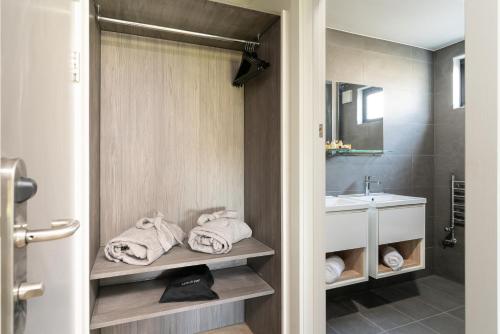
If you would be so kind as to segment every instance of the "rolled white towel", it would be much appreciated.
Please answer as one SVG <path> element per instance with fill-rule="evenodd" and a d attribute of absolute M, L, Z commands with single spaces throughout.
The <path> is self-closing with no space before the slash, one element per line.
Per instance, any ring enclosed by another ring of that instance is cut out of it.
<path fill-rule="evenodd" d="M 208 214 L 204 214 L 200 216 L 197 222 L 198 226 L 192 229 L 189 234 L 188 243 L 192 250 L 212 254 L 222 254 L 230 252 L 232 248 L 232 244 L 252 236 L 252 231 L 246 223 L 236 218 L 237 212 L 229 210 L 225 210 Z"/>
<path fill-rule="evenodd" d="M 332 256 L 327 258 L 326 261 L 325 272 L 326 270 L 326 282 L 327 284 L 331 284 L 335 282 L 340 278 L 342 273 L 345 269 L 345 264 L 343 260 L 339 256 L 335 255 Z"/>
<path fill-rule="evenodd" d="M 394 271 L 398 271 L 402 268 L 404 264 L 404 260 L 400 253 L 393 247 L 391 246 L 386 246 L 381 248 L 381 255 L 383 263 Z"/>

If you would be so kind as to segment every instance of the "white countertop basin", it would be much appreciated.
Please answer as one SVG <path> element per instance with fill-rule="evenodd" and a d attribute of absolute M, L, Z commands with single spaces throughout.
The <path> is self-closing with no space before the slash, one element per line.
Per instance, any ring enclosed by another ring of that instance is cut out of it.
<path fill-rule="evenodd" d="M 364 194 L 342 195 L 341 198 L 359 201 L 363 202 L 368 203 L 373 207 L 379 208 L 400 206 L 409 205 L 425 204 L 427 202 L 426 198 L 400 195 L 391 194 L 383 193 L 374 193 L 366 197 Z"/>
<path fill-rule="evenodd" d="M 366 201 L 361 201 L 354 199 L 342 197 L 326 196 L 325 199 L 325 206 L 326 212 L 334 212 L 343 211 L 358 210 L 367 209 L 370 207 L 370 203 Z"/>

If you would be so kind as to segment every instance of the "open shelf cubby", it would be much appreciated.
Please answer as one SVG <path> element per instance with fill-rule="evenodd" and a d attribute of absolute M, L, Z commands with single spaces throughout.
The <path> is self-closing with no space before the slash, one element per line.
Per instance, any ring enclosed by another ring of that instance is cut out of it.
<path fill-rule="evenodd" d="M 127 284 L 123 284 L 101 287 L 95 304 L 90 326 L 91 329 L 95 329 L 163 316 L 197 309 L 274 294 L 274 289 L 249 267 L 244 266 L 230 268 L 213 271 L 214 283 L 212 290 L 218 294 L 220 299 L 205 301 L 158 303 L 165 288 L 165 280 L 159 279 Z"/>
<path fill-rule="evenodd" d="M 345 265 L 345 269 L 340 278 L 335 282 L 331 284 L 326 284 L 326 288 L 327 290 L 339 287 L 353 284 L 369 280 L 368 279 L 367 269 L 366 262 L 367 264 L 366 248 L 356 248 L 358 249 L 344 250 L 325 254 L 327 258 L 333 255 L 337 255 L 344 260 Z"/>
<path fill-rule="evenodd" d="M 424 263 L 422 253 L 422 239 L 416 239 L 414 240 L 410 240 L 387 244 L 388 245 L 394 247 L 402 256 L 404 260 L 404 264 L 402 268 L 398 271 L 394 271 L 381 262 L 382 260 L 379 255 L 378 277 L 382 277 L 395 275 L 413 271 L 419 270 L 424 268 Z M 380 249 L 387 245 L 379 245 L 379 253 L 380 255 Z"/>

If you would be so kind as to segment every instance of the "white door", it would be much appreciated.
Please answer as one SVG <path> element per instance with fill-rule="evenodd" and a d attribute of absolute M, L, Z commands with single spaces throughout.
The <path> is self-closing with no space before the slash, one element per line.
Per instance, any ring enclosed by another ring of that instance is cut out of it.
<path fill-rule="evenodd" d="M 23 222 L 22 213 L 27 205 L 26 218 L 27 229 L 51 229 L 64 239 L 41 242 L 34 242 L 56 237 L 52 234 L 18 235 L 18 239 L 33 238 L 27 245 L 12 246 L 12 251 L 16 254 L 26 253 L 27 265 L 27 277 L 21 279 L 31 283 L 44 283 L 44 292 L 42 296 L 35 297 L 40 286 L 34 285 L 34 293 L 22 296 L 27 309 L 25 326 L 9 317 L 2 316 L 2 333 L 71 334 L 85 331 L 85 310 L 88 293 L 85 288 L 85 245 L 83 241 L 85 218 L 82 199 L 85 189 L 83 175 L 82 115 L 83 109 L 81 87 L 78 76 L 79 47 L 82 43 L 81 6 L 89 6 L 85 0 L 1 0 L 1 140 L 3 205 L 2 223 L 7 222 L 10 213 L 18 223 Z M 22 163 L 3 158 L 22 158 L 26 166 L 26 176 L 36 181 L 39 190 L 32 198 L 23 203 L 16 203 L 9 212 L 6 194 L 13 191 L 16 184 L 8 181 L 9 168 Z M 2 233 L 2 285 L 9 279 L 6 257 L 11 246 L 6 244 L 11 236 Z M 20 301 L 13 306 L 8 301 L 13 289 L 2 286 L 2 314 L 23 305 Z M 19 280 L 22 257 L 15 256 L 14 260 Z M 79 226 L 73 219 L 80 221 L 82 226 L 74 235 L 70 236 Z M 70 219 L 63 223 L 51 223 L 64 218 Z M 5 225 L 1 232 L 9 231 Z"/>

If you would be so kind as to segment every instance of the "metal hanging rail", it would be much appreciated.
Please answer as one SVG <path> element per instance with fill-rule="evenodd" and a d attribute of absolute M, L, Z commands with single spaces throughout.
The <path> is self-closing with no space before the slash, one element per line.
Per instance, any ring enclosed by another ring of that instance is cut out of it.
<path fill-rule="evenodd" d="M 123 25 L 133 27 L 158 31 L 190 36 L 209 39 L 222 41 L 227 42 L 233 42 L 240 43 L 253 46 L 254 47 L 259 46 L 260 43 L 255 41 L 251 41 L 233 38 L 215 35 L 203 33 L 184 30 L 149 24 L 142 23 L 104 17 L 99 15 L 98 14 L 97 19 L 100 22 L 111 23 Z"/>

